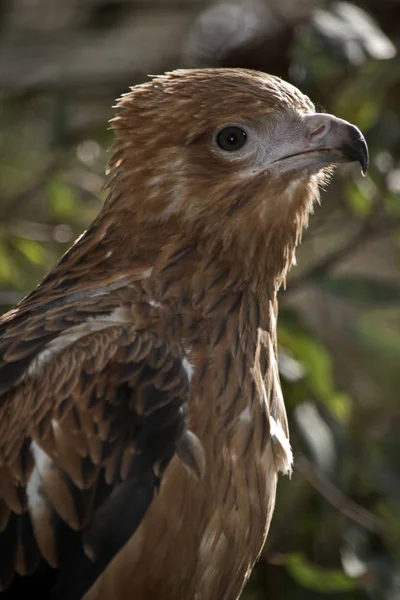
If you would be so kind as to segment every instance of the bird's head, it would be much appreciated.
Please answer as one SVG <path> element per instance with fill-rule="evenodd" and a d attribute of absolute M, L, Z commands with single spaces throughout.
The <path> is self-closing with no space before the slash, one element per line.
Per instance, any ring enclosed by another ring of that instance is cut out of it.
<path fill-rule="evenodd" d="M 293 258 L 293 250 L 318 194 L 319 186 L 326 182 L 334 163 L 358 161 L 364 173 L 368 163 L 368 153 L 365 139 L 356 127 L 332 115 L 316 113 L 313 103 L 293 86 L 273 76 L 241 69 L 203 69 L 174 71 L 135 87 L 118 102 L 119 112 L 112 122 L 116 137 L 109 181 L 111 192 L 106 208 L 111 205 L 120 214 L 125 227 L 148 228 L 150 223 L 164 241 L 182 232 L 208 247 L 241 258 L 248 266 L 260 259 L 259 252 L 267 257 L 277 276 L 284 275 Z"/>

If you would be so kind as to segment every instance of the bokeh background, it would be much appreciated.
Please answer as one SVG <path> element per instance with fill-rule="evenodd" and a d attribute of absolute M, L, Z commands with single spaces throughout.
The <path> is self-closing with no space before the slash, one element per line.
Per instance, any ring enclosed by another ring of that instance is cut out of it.
<path fill-rule="evenodd" d="M 353 166 L 340 168 L 314 216 L 298 253 L 298 263 L 280 297 L 280 368 L 296 457 L 293 479 L 281 478 L 271 533 L 262 556 L 242 596 L 243 600 L 396 600 L 400 599 L 400 79 L 400 63 L 395 51 L 400 47 L 400 2 L 396 0 L 361 0 L 356 3 L 302 0 L 0 0 L 0 308 L 5 311 L 31 289 L 95 216 L 103 201 L 104 170 L 112 134 L 106 128 L 114 99 L 131 85 L 144 81 L 148 75 L 179 67 L 227 66 L 255 68 L 282 76 L 297 85 L 321 107 L 358 125 L 366 135 L 371 152 L 371 168 L 366 179 Z"/>

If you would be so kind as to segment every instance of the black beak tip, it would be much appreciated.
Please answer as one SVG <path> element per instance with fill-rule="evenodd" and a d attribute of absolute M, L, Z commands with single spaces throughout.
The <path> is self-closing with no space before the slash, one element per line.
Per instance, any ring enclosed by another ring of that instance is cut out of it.
<path fill-rule="evenodd" d="M 359 141 L 358 152 L 358 161 L 360 165 L 362 174 L 364 176 L 366 176 L 369 164 L 369 157 L 368 146 L 363 136 Z"/>
<path fill-rule="evenodd" d="M 349 135 L 350 141 L 345 145 L 343 149 L 346 156 L 348 157 L 350 161 L 355 161 L 359 162 L 361 169 L 362 175 L 365 176 L 367 172 L 369 163 L 369 156 L 368 147 L 365 138 L 357 127 L 350 125 L 349 128 Z"/>
<path fill-rule="evenodd" d="M 368 148 L 365 142 L 364 149 L 364 153 L 363 158 L 364 159 L 360 160 L 361 170 L 363 176 L 366 176 L 369 164 L 369 157 Z"/>

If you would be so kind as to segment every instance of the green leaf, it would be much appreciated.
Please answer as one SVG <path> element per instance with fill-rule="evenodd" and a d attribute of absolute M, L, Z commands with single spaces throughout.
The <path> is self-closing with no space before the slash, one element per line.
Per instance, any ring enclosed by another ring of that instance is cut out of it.
<path fill-rule="evenodd" d="M 350 415 L 352 408 L 352 402 L 350 397 L 343 393 L 338 392 L 335 388 L 333 374 L 331 357 L 328 351 L 316 340 L 302 331 L 294 329 L 287 329 L 280 324 L 278 334 L 279 344 L 287 348 L 306 370 L 306 384 L 312 395 L 326 406 L 339 421 L 346 422 Z"/>
<path fill-rule="evenodd" d="M 375 303 L 397 303 L 400 299 L 400 285 L 393 281 L 385 281 L 369 277 L 355 275 L 349 276 L 330 276 L 326 275 L 318 279 L 319 287 L 324 291 L 344 299 L 359 302 L 366 304 Z"/>
<path fill-rule="evenodd" d="M 278 340 L 281 344 L 291 350 L 295 358 L 297 358 L 306 369 L 308 381 L 312 392 L 317 398 L 326 400 L 331 397 L 333 391 L 333 381 L 330 355 L 322 345 L 316 340 L 302 332 L 284 329 L 281 324 L 279 328 Z"/>
<path fill-rule="evenodd" d="M 14 243 L 18 249 L 32 264 L 41 265 L 45 262 L 44 249 L 42 245 L 36 241 L 32 240 L 22 239 L 16 239 Z"/>
<path fill-rule="evenodd" d="M 12 280 L 12 271 L 13 271 L 8 249 L 7 249 L 6 245 L 0 242 L 0 284 L 6 283 Z"/>
<path fill-rule="evenodd" d="M 385 207 L 390 215 L 392 215 L 396 216 L 400 215 L 400 203 L 398 194 L 394 193 L 387 192 L 384 198 L 385 203 Z M 400 225 L 397 230 L 400 231 Z"/>
<path fill-rule="evenodd" d="M 365 217 L 370 214 L 373 205 L 370 199 L 367 195 L 362 193 L 358 186 L 351 183 L 348 183 L 345 188 L 345 198 L 347 203 L 354 214 L 361 217 Z"/>
<path fill-rule="evenodd" d="M 49 199 L 52 212 L 58 219 L 74 221 L 76 215 L 80 214 L 81 207 L 79 207 L 74 191 L 63 181 L 59 178 L 55 178 L 48 184 L 47 189 Z"/>
<path fill-rule="evenodd" d="M 329 402 L 329 406 L 332 411 L 339 421 L 343 422 L 343 423 L 348 421 L 351 415 L 352 405 L 352 401 L 351 397 L 347 394 L 343 392 L 335 392 L 330 398 Z"/>
<path fill-rule="evenodd" d="M 294 553 L 286 555 L 285 565 L 286 569 L 294 580 L 305 588 L 319 592 L 342 592 L 355 589 L 358 585 L 357 580 L 350 577 L 340 570 L 331 570 L 325 569 L 311 562 L 301 553 Z"/>

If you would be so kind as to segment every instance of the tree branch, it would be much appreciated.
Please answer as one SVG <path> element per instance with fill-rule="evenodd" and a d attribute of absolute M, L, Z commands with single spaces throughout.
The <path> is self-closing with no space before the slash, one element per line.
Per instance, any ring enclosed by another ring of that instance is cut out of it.
<path fill-rule="evenodd" d="M 382 531 L 383 523 L 381 519 L 352 500 L 341 491 L 308 459 L 303 455 L 296 455 L 295 469 L 322 495 L 328 502 L 345 516 L 371 532 L 377 532 Z"/>
<path fill-rule="evenodd" d="M 316 280 L 329 270 L 335 267 L 341 262 L 356 251 L 363 245 L 383 235 L 390 233 L 400 227 L 400 218 L 392 218 L 383 222 L 380 226 L 373 225 L 373 219 L 370 218 L 365 221 L 363 226 L 360 231 L 341 247 L 326 256 L 306 270 L 300 275 L 289 281 L 287 289 L 283 293 L 284 298 L 297 291 L 314 280 Z"/>

